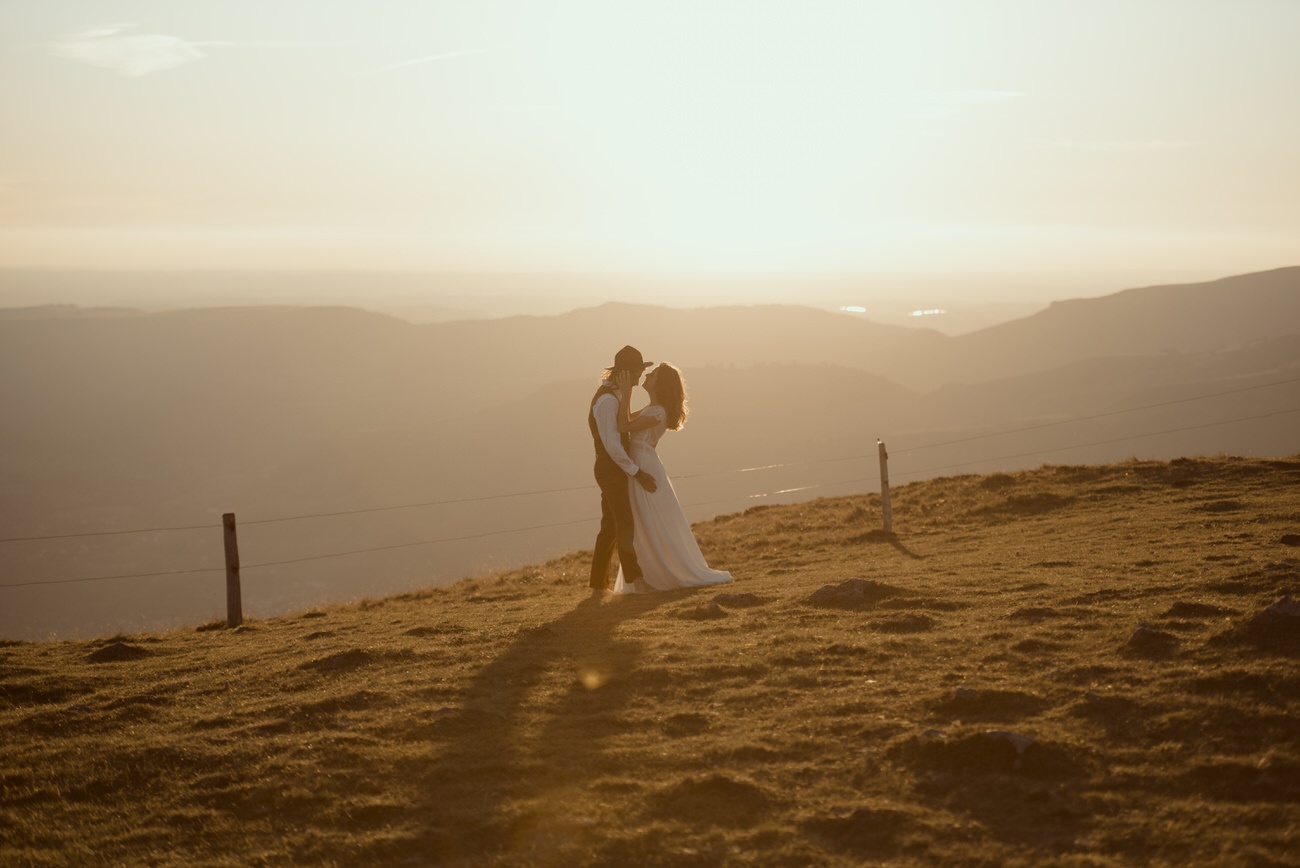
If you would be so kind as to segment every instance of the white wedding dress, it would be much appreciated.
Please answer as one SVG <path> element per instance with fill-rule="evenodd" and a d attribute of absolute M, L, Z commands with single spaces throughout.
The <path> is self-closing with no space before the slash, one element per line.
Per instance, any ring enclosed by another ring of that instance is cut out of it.
<path fill-rule="evenodd" d="M 630 497 L 634 521 L 634 548 L 643 574 L 641 584 L 643 589 L 662 591 L 727 583 L 733 580 L 730 573 L 709 568 L 698 546 L 672 485 L 656 451 L 656 445 L 666 430 L 666 412 L 659 405 L 650 405 L 641 411 L 641 416 L 654 415 L 658 424 L 631 433 L 628 453 L 635 463 L 654 477 L 657 483 L 656 492 L 650 492 L 630 478 Z M 621 565 L 613 588 L 616 594 L 635 594 L 636 589 L 625 582 Z"/>

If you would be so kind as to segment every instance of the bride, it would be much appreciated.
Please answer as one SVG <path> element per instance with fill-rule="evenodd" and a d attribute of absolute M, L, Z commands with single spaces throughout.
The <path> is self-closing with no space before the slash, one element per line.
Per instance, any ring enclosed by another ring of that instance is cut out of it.
<path fill-rule="evenodd" d="M 637 413 L 629 412 L 630 392 L 634 384 L 629 374 L 619 373 L 619 431 L 630 434 L 629 455 L 638 466 L 652 474 L 659 485 L 653 493 L 637 483 L 629 486 L 634 523 L 634 548 L 643 573 L 640 582 L 625 584 L 621 566 L 614 587 L 614 593 L 619 594 L 697 587 L 732 582 L 731 573 L 710 569 L 699 548 L 670 481 L 656 451 L 656 445 L 667 429 L 681 429 L 687 415 L 685 390 L 679 371 L 665 362 L 649 372 L 642 384 L 651 402 Z"/>

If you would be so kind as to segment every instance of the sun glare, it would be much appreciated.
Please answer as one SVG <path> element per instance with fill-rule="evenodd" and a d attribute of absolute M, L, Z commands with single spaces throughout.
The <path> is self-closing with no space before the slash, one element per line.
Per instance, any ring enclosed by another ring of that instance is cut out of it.
<path fill-rule="evenodd" d="M 16 98 L 6 103 L 14 131 L 0 184 L 0 266 L 370 268 L 746 273 L 953 272 L 1178 269 L 1226 273 L 1296 259 L 1295 126 L 1274 106 L 1288 104 L 1290 4 L 1247 4 L 1187 18 L 1189 46 L 1245 21 L 1224 50 L 1270 61 L 1199 64 L 1148 5 L 1177 8 L 1175 0 L 1138 4 L 1147 12 L 1066 11 L 1045 3 L 991 13 L 982 3 L 831 0 L 815 3 L 567 0 L 561 3 L 453 4 L 397 3 L 384 16 L 367 16 L 352 4 L 330 4 L 261 33 L 251 10 L 245 34 L 226 33 L 204 5 L 124 26 L 70 19 L 62 36 L 39 16 L 17 16 L 10 44 L 46 47 L 9 53 Z M 1226 93 L 1237 124 L 1214 124 Z M 184 122 L 198 99 L 210 123 Z M 1164 84 L 1176 81 L 1187 97 L 1169 100 Z"/>

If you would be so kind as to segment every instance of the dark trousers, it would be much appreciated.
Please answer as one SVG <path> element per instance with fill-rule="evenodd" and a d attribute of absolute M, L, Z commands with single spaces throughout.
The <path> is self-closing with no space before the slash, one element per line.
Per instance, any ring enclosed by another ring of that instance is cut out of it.
<path fill-rule="evenodd" d="M 595 467 L 595 478 L 600 488 L 602 513 L 600 529 L 596 539 L 589 586 L 594 589 L 605 589 L 608 585 L 608 575 L 613 552 L 617 549 L 626 582 L 633 582 L 642 576 L 633 545 L 634 521 L 630 503 L 629 478 L 625 472 L 610 460 L 598 460 Z"/>

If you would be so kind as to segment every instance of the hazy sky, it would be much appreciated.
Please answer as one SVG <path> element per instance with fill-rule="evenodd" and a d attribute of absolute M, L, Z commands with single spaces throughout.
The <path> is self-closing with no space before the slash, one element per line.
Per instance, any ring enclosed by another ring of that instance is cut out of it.
<path fill-rule="evenodd" d="M 463 0 L 300 0 L 7 0 L 0 9 L 0 266 L 151 268 L 380 268 L 393 270 L 851 272 L 1018 274 L 1085 271 L 1127 276 L 1212 277 L 1300 263 L 1300 3 L 1295 0 L 737 0 Z"/>

